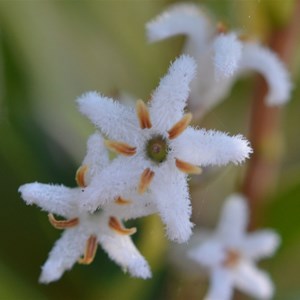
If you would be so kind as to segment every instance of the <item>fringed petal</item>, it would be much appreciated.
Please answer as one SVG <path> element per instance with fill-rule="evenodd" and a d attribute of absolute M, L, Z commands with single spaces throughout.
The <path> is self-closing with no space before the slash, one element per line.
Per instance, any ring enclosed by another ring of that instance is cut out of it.
<path fill-rule="evenodd" d="M 22 185 L 19 189 L 21 195 L 25 202 L 29 205 L 36 204 L 45 211 L 62 216 L 66 218 L 76 217 L 78 213 L 77 202 L 78 198 L 78 194 L 80 193 L 79 189 L 69 188 L 62 185 L 55 185 L 39 183 L 35 182 L 36 183 L 31 183 Z"/>
<path fill-rule="evenodd" d="M 183 134 L 173 141 L 174 145 L 175 153 L 174 155 L 179 159 L 189 163 L 201 166 L 216 165 L 225 165 L 231 162 L 238 164 L 243 162 L 247 158 L 252 151 L 248 141 L 242 135 L 230 136 L 228 134 L 211 130 L 196 130 L 190 127 L 182 133 Z"/>

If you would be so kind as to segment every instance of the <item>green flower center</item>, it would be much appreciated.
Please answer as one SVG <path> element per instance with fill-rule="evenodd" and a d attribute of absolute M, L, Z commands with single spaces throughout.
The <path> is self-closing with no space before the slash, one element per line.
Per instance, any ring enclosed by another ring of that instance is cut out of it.
<path fill-rule="evenodd" d="M 160 163 L 165 161 L 167 157 L 169 149 L 169 147 L 167 141 L 161 136 L 155 136 L 147 142 L 146 149 L 147 156 L 153 161 L 157 163 Z"/>

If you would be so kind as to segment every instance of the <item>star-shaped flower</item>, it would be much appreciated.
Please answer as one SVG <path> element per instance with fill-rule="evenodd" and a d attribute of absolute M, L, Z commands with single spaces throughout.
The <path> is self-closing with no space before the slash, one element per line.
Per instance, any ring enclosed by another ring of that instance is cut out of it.
<path fill-rule="evenodd" d="M 49 212 L 49 221 L 56 229 L 64 229 L 62 236 L 56 243 L 49 255 L 49 257 L 42 269 L 42 273 L 40 277 L 40 282 L 47 283 L 57 280 L 61 277 L 65 270 L 71 269 L 77 261 L 82 264 L 90 264 L 93 260 L 99 243 L 106 252 L 108 256 L 135 277 L 148 278 L 151 274 L 148 264 L 138 251 L 131 240 L 130 236 L 136 232 L 135 228 L 126 229 L 123 225 L 121 219 L 134 218 L 153 213 L 154 209 L 148 201 L 147 197 L 140 197 L 133 206 L 130 200 L 120 197 L 118 197 L 106 207 L 92 214 L 80 210 L 79 203 L 83 188 L 88 185 L 92 178 L 102 171 L 109 163 L 107 150 L 100 135 L 96 133 L 90 137 L 88 144 L 88 149 L 87 154 L 81 166 L 77 171 L 76 178 L 79 187 L 75 188 L 69 188 L 62 185 L 56 185 L 37 183 L 31 183 L 23 185 L 19 189 L 22 197 L 28 205 L 35 204 Z M 53 214 L 63 217 L 66 220 L 57 220 Z"/>
<path fill-rule="evenodd" d="M 226 97 L 237 77 L 246 72 L 252 70 L 256 71 L 262 74 L 268 83 L 269 87 L 269 91 L 266 99 L 267 105 L 280 105 L 286 103 L 289 99 L 292 86 L 290 80 L 289 75 L 284 65 L 273 52 L 256 42 L 247 41 L 240 38 L 241 34 L 237 32 L 228 32 L 226 27 L 220 23 L 215 27 L 205 12 L 202 12 L 198 6 L 191 4 L 178 4 L 172 6 L 159 16 L 146 25 L 147 34 L 149 41 L 153 42 L 161 40 L 180 34 L 186 35 L 187 37 L 183 52 L 196 58 L 197 63 L 200 68 L 199 76 L 192 82 L 189 106 L 199 117 L 212 108 Z"/>
<path fill-rule="evenodd" d="M 192 117 L 191 113 L 184 114 L 184 110 L 189 93 L 189 85 L 195 74 L 195 62 L 191 57 L 183 55 L 172 64 L 167 75 L 161 79 L 159 86 L 154 92 L 148 107 L 141 100 L 137 101 L 136 110 L 122 105 L 112 99 L 103 96 L 94 92 L 89 92 L 78 99 L 79 109 L 86 116 L 109 138 L 106 142 L 107 147 L 120 154 L 99 176 L 95 176 L 85 191 L 81 203 L 90 211 L 94 211 L 100 206 L 120 195 L 131 190 L 136 190 L 142 195 L 148 190 L 167 229 L 167 233 L 170 239 L 180 242 L 186 241 L 191 233 L 192 224 L 190 220 L 191 211 L 187 181 L 187 174 L 198 174 L 202 171 L 199 166 L 218 165 L 224 165 L 230 162 L 238 164 L 248 157 L 251 150 L 248 141 L 239 135 L 231 137 L 224 133 L 197 129 L 189 126 Z"/>
<path fill-rule="evenodd" d="M 280 240 L 279 236 L 273 230 L 261 230 L 247 234 L 246 229 L 248 222 L 248 213 L 246 201 L 241 195 L 232 195 L 225 202 L 220 221 L 216 230 L 213 234 L 198 246 L 189 251 L 188 256 L 209 270 L 211 282 L 209 290 L 205 299 L 208 300 L 226 300 L 231 299 L 233 292 L 233 288 L 235 287 L 248 294 L 259 299 L 269 299 L 272 297 L 274 288 L 272 282 L 266 273 L 256 268 L 255 263 L 260 258 L 271 256 L 278 247 Z"/>

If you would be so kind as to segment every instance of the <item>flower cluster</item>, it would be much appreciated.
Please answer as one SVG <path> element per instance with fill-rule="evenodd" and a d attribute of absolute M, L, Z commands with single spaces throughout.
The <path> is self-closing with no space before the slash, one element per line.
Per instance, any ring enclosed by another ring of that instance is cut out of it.
<path fill-rule="evenodd" d="M 188 252 L 188 257 L 206 268 L 210 274 L 211 282 L 210 288 L 205 299 L 208 300 L 226 300 L 231 299 L 234 286 L 256 298 L 263 299 L 269 299 L 272 297 L 274 288 L 269 276 L 264 272 L 257 269 L 254 264 L 258 259 L 271 256 L 278 247 L 280 240 L 279 236 L 272 230 L 262 230 L 251 233 L 246 233 L 246 229 L 248 222 L 248 213 L 246 201 L 243 196 L 237 194 L 231 196 L 226 199 L 219 223 L 214 233 Z"/>
<path fill-rule="evenodd" d="M 266 80 L 269 86 L 269 91 L 266 97 L 266 103 L 269 105 L 280 105 L 286 103 L 289 99 L 292 86 L 288 73 L 284 65 L 272 51 L 255 41 L 245 39 L 243 34 L 239 31 L 234 31 L 230 32 L 223 24 L 219 23 L 214 26 L 212 21 L 208 17 L 199 7 L 193 4 L 178 4 L 171 7 L 146 25 L 148 39 L 151 42 L 162 40 L 175 35 L 182 34 L 187 36 L 186 42 L 183 52 L 194 57 L 201 68 L 201 73 L 192 83 L 189 105 L 195 114 L 199 117 L 204 114 L 225 98 L 237 77 L 249 71 L 253 70 L 262 74 Z"/>
<path fill-rule="evenodd" d="M 167 73 L 160 81 L 158 86 L 152 93 L 148 104 L 139 99 L 134 107 L 123 105 L 118 101 L 93 91 L 84 94 L 77 99 L 78 108 L 99 130 L 90 137 L 87 143 L 87 153 L 76 174 L 77 187 L 69 188 L 62 185 L 45 184 L 36 182 L 23 185 L 18 189 L 27 205 L 35 204 L 49 213 L 49 221 L 55 228 L 64 230 L 62 236 L 56 243 L 42 269 L 40 281 L 46 283 L 57 280 L 76 263 L 88 264 L 93 261 L 98 244 L 107 252 L 108 256 L 133 276 L 146 279 L 152 275 L 146 261 L 136 248 L 130 236 L 136 232 L 136 228 L 126 228 L 122 221 L 139 218 L 152 214 L 158 214 L 164 224 L 168 238 L 179 243 L 187 242 L 192 235 L 191 204 L 188 181 L 189 175 L 200 175 L 204 167 L 243 163 L 252 152 L 249 142 L 241 135 L 232 136 L 219 131 L 196 128 L 191 125 L 193 114 L 201 115 L 223 99 L 239 74 L 251 68 L 262 73 L 268 81 L 270 89 L 267 99 L 268 104 L 281 104 L 287 101 L 291 87 L 288 75 L 284 67 L 275 55 L 260 45 L 242 40 L 237 32 L 229 32 L 221 24 L 215 29 L 206 16 L 195 5 L 176 5 L 147 25 L 148 40 L 156 41 L 178 34 L 186 34 L 188 38 L 183 54 L 171 64 Z M 273 290 L 272 284 L 266 275 L 254 267 L 253 260 L 273 253 L 279 242 L 278 236 L 273 231 L 263 231 L 249 234 L 245 233 L 248 213 L 245 201 L 237 195 L 227 200 L 217 231 L 207 241 L 189 252 L 189 257 L 208 268 L 213 282 L 206 299 L 215 300 L 230 299 L 233 285 L 259 298 L 270 298 Z M 109 159 L 109 150 L 117 154 L 114 159 Z M 185 111 L 187 104 L 193 113 Z M 197 64 L 199 74 L 196 78 Z"/>

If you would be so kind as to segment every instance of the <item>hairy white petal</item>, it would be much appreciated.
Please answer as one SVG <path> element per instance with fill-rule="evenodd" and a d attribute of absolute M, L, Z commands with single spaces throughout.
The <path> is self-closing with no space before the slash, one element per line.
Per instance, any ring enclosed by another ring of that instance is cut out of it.
<path fill-rule="evenodd" d="M 244 43 L 243 51 L 242 56 L 239 67 L 241 72 L 249 70 L 254 70 L 261 73 L 265 78 L 268 83 L 269 87 L 269 91 L 266 100 L 268 105 L 281 105 L 285 103 L 289 100 L 292 87 L 290 76 L 285 66 L 279 59 L 275 53 L 268 49 L 258 44 L 254 43 Z"/>
<path fill-rule="evenodd" d="M 31 183 L 20 186 L 19 191 L 21 195 L 25 202 L 29 205 L 35 204 L 39 206 L 42 210 L 62 216 L 67 218 L 71 217 L 76 216 L 77 212 L 78 189 L 73 189 L 66 187 L 62 185 L 56 185 L 46 184 L 35 182 L 36 183 Z"/>
<path fill-rule="evenodd" d="M 174 140 L 174 146 L 177 158 L 190 163 L 201 166 L 216 165 L 224 165 L 233 162 L 234 164 L 238 164 L 244 161 L 252 151 L 248 141 L 242 135 L 230 136 L 225 133 L 212 130 L 196 130 L 190 127 L 189 126 L 178 138 Z"/>
<path fill-rule="evenodd" d="M 132 146 L 136 146 L 139 129 L 138 123 L 137 119 L 136 114 L 133 108 L 127 107 L 117 102 L 110 98 L 105 97 L 95 92 L 88 92 L 80 97 L 77 101 L 79 108 L 80 112 L 86 116 L 106 135 L 111 139 L 114 140 L 126 142 Z"/>
<path fill-rule="evenodd" d="M 105 235 L 101 234 L 98 235 L 99 242 L 110 258 L 123 267 L 124 269 L 129 271 L 132 276 L 136 277 L 140 277 L 145 279 L 151 277 L 151 272 L 147 262 L 146 261 L 136 248 L 129 236 L 121 235 L 110 231 L 110 234 Z"/>
<path fill-rule="evenodd" d="M 172 168 L 164 168 L 164 169 L 156 173 L 152 185 L 151 191 L 155 200 L 157 208 L 164 224 L 165 224 L 168 238 L 179 243 L 186 242 L 192 233 L 192 229 L 193 225 L 190 220 L 191 214 L 191 204 L 190 202 L 186 175 Z"/>
<path fill-rule="evenodd" d="M 100 173 L 109 163 L 109 157 L 108 152 L 103 140 L 102 136 L 97 132 L 95 133 L 89 137 L 87 144 L 87 153 L 82 163 L 82 165 L 86 165 L 88 167 L 85 179 L 86 179 L 86 184 L 90 182 L 92 177 L 93 177 Z"/>
<path fill-rule="evenodd" d="M 127 200 L 131 201 L 127 204 L 117 204 L 114 202 L 109 203 L 105 205 L 105 209 L 111 213 L 109 214 L 116 215 L 120 218 L 125 219 L 133 219 L 157 213 L 157 208 L 154 201 L 152 193 L 147 192 L 142 195 L 138 195 L 138 194 L 133 192 L 131 193 L 124 193 L 120 196 Z"/>
<path fill-rule="evenodd" d="M 91 212 L 95 211 L 98 207 L 114 200 L 116 197 L 121 196 L 125 193 L 129 193 L 136 189 L 138 185 L 141 174 L 148 166 L 145 160 L 138 157 L 132 157 L 130 158 L 121 156 L 117 158 L 107 167 L 103 171 L 93 178 L 90 184 L 85 188 L 81 194 L 81 199 L 79 203 L 82 208 Z"/>
<path fill-rule="evenodd" d="M 233 291 L 233 283 L 232 276 L 229 270 L 228 270 L 224 268 L 217 268 L 211 271 L 211 278 L 209 290 L 204 299 L 205 300 L 228 300 L 232 299 Z"/>
<path fill-rule="evenodd" d="M 150 114 L 153 126 L 158 130 L 163 131 L 169 130 L 182 116 L 184 108 L 189 95 L 190 90 L 189 85 L 196 72 L 196 64 L 193 58 L 186 55 L 182 55 L 172 63 L 167 74 L 160 81 L 160 83 L 156 90 L 153 92 L 150 106 Z"/>
<path fill-rule="evenodd" d="M 191 4 L 178 4 L 172 6 L 160 15 L 146 24 L 147 37 L 150 42 L 153 42 L 168 38 L 175 35 L 182 34 L 187 35 L 190 40 L 196 45 L 196 49 L 199 50 L 203 47 L 204 42 L 213 30 L 208 18 L 205 15 L 199 8 L 198 6 Z"/>
<path fill-rule="evenodd" d="M 234 283 L 238 289 L 247 293 L 252 296 L 256 297 L 260 299 L 271 299 L 273 295 L 274 291 L 273 283 L 269 277 L 269 275 L 262 271 L 257 269 L 251 262 L 243 261 L 236 268 L 235 272 L 233 272 L 234 279 Z"/>
<path fill-rule="evenodd" d="M 43 283 L 48 283 L 59 279 L 65 271 L 71 269 L 74 264 L 84 252 L 86 242 L 89 237 L 85 231 L 80 227 L 76 227 L 65 231 L 62 236 L 55 244 L 49 255 L 48 259 L 42 268 L 42 272 L 39 281 Z"/>
<path fill-rule="evenodd" d="M 250 258 L 255 260 L 264 257 L 268 257 L 274 254 L 274 253 L 277 249 L 280 243 L 280 238 L 278 234 L 272 230 L 261 230 L 256 232 L 248 234 L 245 238 L 242 244 L 242 248 L 245 255 Z"/>
<path fill-rule="evenodd" d="M 226 199 L 222 211 L 218 226 L 216 232 L 218 236 L 226 246 L 233 247 L 239 247 L 242 242 L 247 227 L 249 214 L 247 205 L 246 201 L 243 196 L 237 194 L 233 194 Z"/>
<path fill-rule="evenodd" d="M 226 257 L 226 253 L 225 253 L 223 245 L 216 239 L 212 238 L 205 241 L 203 242 L 199 245 L 188 252 L 188 257 L 199 263 L 203 266 L 211 269 L 220 266 L 224 261 Z"/>
<path fill-rule="evenodd" d="M 242 50 L 242 43 L 237 39 L 237 35 L 234 33 L 230 33 L 228 34 L 219 34 L 215 39 L 214 44 L 213 42 L 214 54 L 215 76 L 217 80 L 221 80 L 225 77 L 231 77 L 238 68 L 238 64 L 241 58 Z"/>

